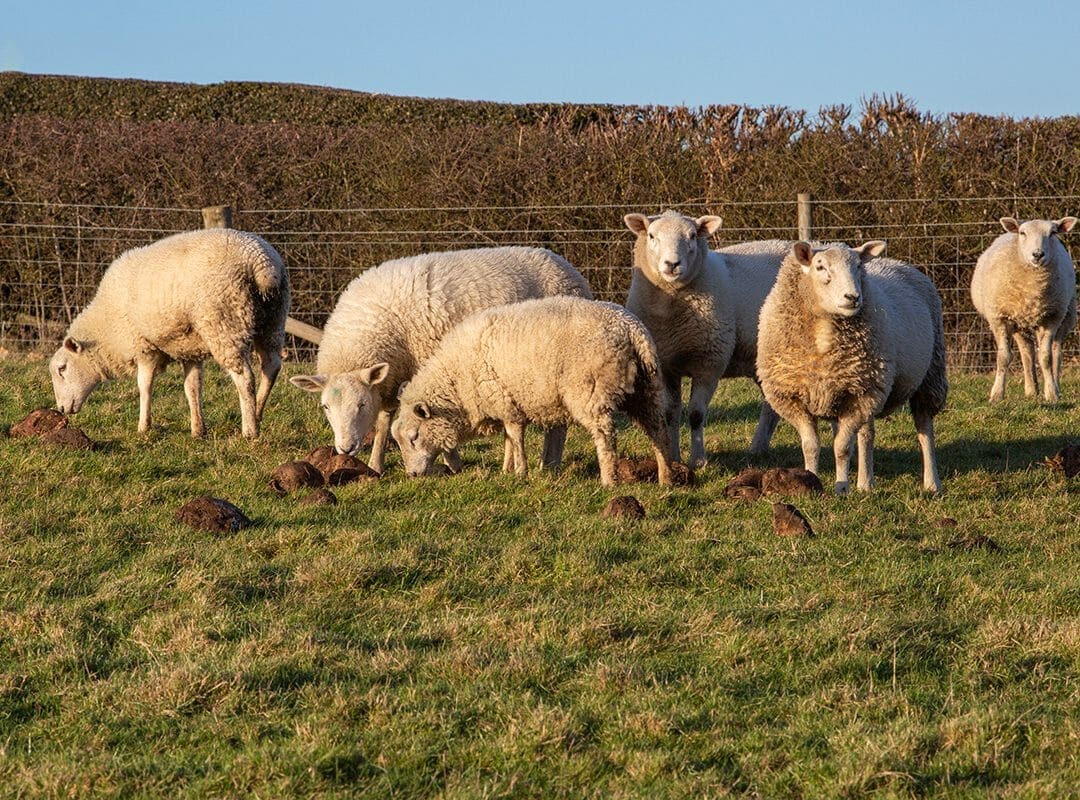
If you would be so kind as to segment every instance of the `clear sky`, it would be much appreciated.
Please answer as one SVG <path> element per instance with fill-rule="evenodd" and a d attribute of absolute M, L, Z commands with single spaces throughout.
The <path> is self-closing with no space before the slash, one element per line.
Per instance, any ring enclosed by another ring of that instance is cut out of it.
<path fill-rule="evenodd" d="M 540 101 L 680 105 L 726 104 L 783 105 L 812 111 L 834 102 L 856 105 L 867 95 L 903 93 L 922 110 L 1047 117 L 1080 113 L 1079 66 L 1080 6 L 1056 0 L 1029 3 L 994 0 L 822 0 L 679 3 L 602 0 L 461 0 L 455 2 L 311 0 L 304 2 L 96 0 L 0 0 L 0 70 L 200 83 L 255 81 L 298 83 L 408 96 L 518 102 Z"/>

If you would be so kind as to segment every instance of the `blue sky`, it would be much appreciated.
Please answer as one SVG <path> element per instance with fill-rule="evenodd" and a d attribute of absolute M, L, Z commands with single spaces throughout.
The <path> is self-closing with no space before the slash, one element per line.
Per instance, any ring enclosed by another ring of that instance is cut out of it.
<path fill-rule="evenodd" d="M 536 0 L 460 0 L 456 2 L 311 0 L 307 3 L 183 0 L 179 2 L 0 0 L 0 70 L 202 83 L 231 80 L 300 83 L 398 95 L 517 102 L 542 101 L 685 105 L 728 103 L 788 106 L 815 111 L 823 104 L 857 104 L 866 95 L 904 93 L 922 110 L 1047 117 L 1080 113 L 1080 91 L 1076 57 L 1080 15 L 1075 4 L 1055 1 L 1027 4 L 994 0 L 910 0 L 903 2 L 824 0 L 690 3 Z"/>

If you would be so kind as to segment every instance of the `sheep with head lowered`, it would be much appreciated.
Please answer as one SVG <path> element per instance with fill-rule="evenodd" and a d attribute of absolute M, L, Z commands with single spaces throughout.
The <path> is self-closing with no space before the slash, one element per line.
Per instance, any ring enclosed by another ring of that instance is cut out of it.
<path fill-rule="evenodd" d="M 1037 345 L 1037 362 L 1042 375 L 1044 400 L 1051 402 L 1059 400 L 1063 341 L 1076 325 L 1076 276 L 1072 259 L 1059 237 L 1073 228 L 1078 218 L 1069 216 L 1056 220 L 1030 220 L 1021 223 L 1010 217 L 1001 218 L 1000 223 L 1006 232 L 998 236 L 978 258 L 971 282 L 971 295 L 975 308 L 987 321 L 995 339 L 997 351 L 995 379 L 990 394 L 990 402 L 1000 401 L 1004 396 L 1007 369 L 1011 360 L 1010 337 L 1020 351 L 1026 396 L 1034 396 L 1037 391 L 1035 363 Z"/>
<path fill-rule="evenodd" d="M 336 450 L 344 454 L 355 455 L 374 424 L 375 434 L 368 465 L 382 473 L 392 414 L 397 408 L 399 386 L 408 381 L 446 333 L 469 314 L 482 309 L 523 300 L 557 295 L 592 296 L 585 278 L 564 258 L 543 248 L 506 246 L 431 253 L 387 261 L 354 278 L 342 293 L 323 330 L 317 358 L 317 374 L 293 376 L 290 380 L 295 386 L 320 395 L 320 403 L 333 430 Z M 543 459 L 545 467 L 556 468 L 561 464 L 565 427 L 546 432 Z M 459 467 L 455 452 L 446 454 L 452 469 Z"/>
<path fill-rule="evenodd" d="M 688 419 L 691 433 L 690 464 L 701 467 L 706 461 L 703 431 L 707 407 L 721 378 L 738 377 L 755 378 L 758 314 L 792 243 L 772 240 L 741 243 L 715 251 L 708 247 L 707 238 L 721 227 L 721 217 L 705 216 L 694 219 L 671 210 L 656 216 L 629 214 L 624 217 L 625 224 L 635 235 L 634 268 L 626 307 L 641 319 L 656 341 L 671 404 L 668 411 L 672 459 L 679 459 L 679 423 L 682 377 L 691 377 Z M 755 455 L 766 452 L 778 417 L 764 402 L 750 449 Z"/>
<path fill-rule="evenodd" d="M 268 397 L 281 368 L 284 327 L 290 300 L 289 278 L 281 257 L 271 245 L 254 234 L 228 229 L 206 229 L 175 234 L 145 246 L 125 251 L 105 270 L 93 300 L 76 316 L 49 365 L 57 408 L 66 413 L 77 413 L 92 389 L 102 381 L 135 371 L 140 401 L 138 432 L 147 433 L 151 424 L 151 390 L 156 377 L 170 362 L 181 362 L 185 373 L 184 390 L 189 404 L 191 436 L 202 437 L 205 432 L 201 403 L 203 361 L 210 356 L 229 373 L 240 397 L 242 435 L 256 438 Z M 257 390 L 251 354 L 258 354 L 261 376 Z"/>
<path fill-rule="evenodd" d="M 816 246 L 801 241 L 794 244 L 761 310 L 756 370 L 766 399 L 782 417 L 792 423 L 800 434 L 805 469 L 817 473 L 819 452 L 818 419 L 835 420 L 834 448 L 837 494 L 848 492 L 850 452 L 853 439 L 858 436 L 858 489 L 868 491 L 873 485 L 874 420 L 907 403 L 913 415 L 923 458 L 924 489 L 940 492 L 934 447 L 934 417 L 945 405 L 948 388 L 946 373 L 941 300 L 930 278 L 909 264 L 881 257 L 886 243 L 872 240 L 855 249 L 843 244 Z"/>
<path fill-rule="evenodd" d="M 596 445 L 602 486 L 615 485 L 616 433 L 614 414 L 621 410 L 642 428 L 653 444 L 660 484 L 672 483 L 664 418 L 665 399 L 655 347 L 646 329 L 634 316 L 616 304 L 571 297 L 554 297 L 506 305 L 473 314 L 450 332 L 401 392 L 400 411 L 392 426 L 409 476 L 427 474 L 437 453 L 455 448 L 461 441 L 501 424 L 505 433 L 504 470 L 527 475 L 524 447 L 525 428 L 530 422 L 548 426 L 577 422 L 588 430 Z"/>

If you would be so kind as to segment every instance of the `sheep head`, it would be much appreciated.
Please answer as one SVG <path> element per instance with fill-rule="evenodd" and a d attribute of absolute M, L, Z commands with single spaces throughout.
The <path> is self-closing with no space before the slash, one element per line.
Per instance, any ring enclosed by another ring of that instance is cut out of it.
<path fill-rule="evenodd" d="M 792 252 L 812 290 L 818 313 L 823 316 L 851 317 L 859 313 L 863 306 L 863 286 L 864 266 L 867 261 L 883 253 L 887 244 L 883 241 L 871 240 L 856 248 L 841 244 L 835 244 L 818 250 L 806 241 L 795 242 Z"/>
<path fill-rule="evenodd" d="M 1047 266 L 1052 260 L 1053 239 L 1063 233 L 1069 232 L 1077 222 L 1077 217 L 1064 217 L 1058 220 L 1031 220 L 1020 223 L 1013 217 L 1002 217 L 999 222 L 1007 232 L 1016 234 L 1016 245 L 1022 263 L 1037 267 Z"/>
<path fill-rule="evenodd" d="M 412 478 L 432 473 L 435 459 L 441 452 L 449 452 L 457 447 L 461 438 L 462 421 L 460 412 L 430 397 L 424 392 L 405 383 L 399 395 L 400 410 L 391 428 L 391 432 L 400 449 L 406 474 Z"/>
<path fill-rule="evenodd" d="M 635 264 L 654 284 L 678 287 L 687 285 L 692 282 L 700 270 L 708 251 L 707 237 L 721 227 L 722 219 L 716 216 L 704 216 L 694 219 L 673 211 L 667 211 L 660 215 L 649 217 L 642 214 L 629 214 L 624 217 L 624 224 L 638 237 L 635 246 Z"/>
<path fill-rule="evenodd" d="M 72 336 L 67 336 L 50 361 L 49 369 L 57 408 L 64 413 L 77 413 L 90 393 L 105 377 L 97 362 L 94 352 L 94 343 L 76 340 Z"/>
<path fill-rule="evenodd" d="M 362 446 L 364 438 L 372 428 L 376 417 L 382 409 L 382 397 L 373 387 L 385 381 L 389 371 L 389 364 L 381 362 L 366 368 L 328 376 L 318 375 L 301 375 L 290 378 L 290 383 L 306 391 L 319 393 L 321 406 L 334 432 L 335 449 L 339 454 L 356 455 Z"/>

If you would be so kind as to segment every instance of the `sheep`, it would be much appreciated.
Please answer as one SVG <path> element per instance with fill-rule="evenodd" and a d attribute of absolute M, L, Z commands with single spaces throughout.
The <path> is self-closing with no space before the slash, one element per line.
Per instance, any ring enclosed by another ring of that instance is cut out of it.
<path fill-rule="evenodd" d="M 758 312 L 792 243 L 774 240 L 744 243 L 714 251 L 709 249 L 706 238 L 721 227 L 721 217 L 705 216 L 694 219 L 670 210 L 659 215 L 628 214 L 623 218 L 627 228 L 636 234 L 633 274 L 626 307 L 643 321 L 656 342 L 671 402 L 668 412 L 672 459 L 679 459 L 679 417 L 681 402 L 681 379 L 687 375 L 692 380 L 688 419 L 691 432 L 690 464 L 698 468 L 706 463 L 703 433 L 707 407 L 721 377 L 755 377 Z M 779 417 L 764 402 L 749 452 L 755 455 L 765 453 Z"/>
<path fill-rule="evenodd" d="M 239 392 L 242 436 L 256 438 L 267 400 L 281 367 L 285 319 L 291 302 L 287 268 L 274 248 L 257 235 L 229 229 L 209 229 L 179 233 L 122 253 L 104 272 L 95 296 L 71 324 L 49 367 L 57 406 L 63 413 L 77 413 L 94 387 L 104 380 L 135 372 L 139 391 L 139 433 L 146 433 L 151 427 L 151 391 L 155 378 L 170 362 L 179 361 L 184 368 L 184 389 L 190 409 L 190 430 L 193 438 L 206 435 L 201 405 L 202 361 L 210 356 L 227 371 Z M 252 351 L 259 355 L 261 377 L 257 392 L 252 364 Z"/>
<path fill-rule="evenodd" d="M 384 262 L 353 279 L 341 295 L 324 328 L 316 363 L 318 374 L 293 376 L 289 381 L 300 389 L 320 394 L 320 403 L 334 432 L 336 451 L 354 456 L 374 423 L 375 433 L 368 465 L 380 473 L 384 470 L 385 449 L 400 386 L 414 374 L 418 366 L 431 354 L 439 340 L 457 323 L 474 311 L 517 301 L 554 295 L 593 296 L 585 279 L 566 259 L 546 249 L 526 247 L 495 247 L 423 254 Z M 556 469 L 561 463 L 566 428 L 556 428 L 545 433 L 543 462 L 546 468 Z M 460 466 L 455 453 L 446 454 L 452 471 Z"/>
<path fill-rule="evenodd" d="M 1004 397 L 1007 368 L 1011 360 L 1009 337 L 1013 338 L 1020 352 L 1026 396 L 1034 396 L 1037 391 L 1035 367 L 1035 343 L 1038 348 L 1038 364 L 1042 374 L 1044 399 L 1049 403 L 1059 400 L 1063 341 L 1076 325 L 1076 279 L 1073 263 L 1059 236 L 1073 228 L 1078 218 L 1069 216 L 1055 221 L 1037 219 L 1020 223 L 1012 217 L 1002 217 L 999 222 L 1006 232 L 998 236 L 978 258 L 971 282 L 971 296 L 975 308 L 990 326 L 997 348 L 996 370 L 989 400 L 996 403 Z"/>
<path fill-rule="evenodd" d="M 660 484 L 672 483 L 664 416 L 666 402 L 655 345 L 641 321 L 616 304 L 571 297 L 554 297 L 521 302 L 475 313 L 450 332 L 401 392 L 400 411 L 392 427 L 410 477 L 428 473 L 436 453 L 454 448 L 464 439 L 488 431 L 493 423 L 501 423 L 505 433 L 503 470 L 527 476 L 523 436 L 528 422 L 549 426 L 577 422 L 586 428 L 596 444 L 602 486 L 615 485 L 616 447 L 615 411 L 623 411 L 643 429 L 653 444 Z"/>
<path fill-rule="evenodd" d="M 881 258 L 886 242 L 872 240 L 854 249 L 842 244 L 818 246 L 802 241 L 795 243 L 761 309 L 756 370 L 767 402 L 785 419 L 792 423 L 800 434 L 805 469 L 817 473 L 819 450 L 817 419 L 833 419 L 837 494 L 846 494 L 849 488 L 849 463 L 852 440 L 857 434 L 859 459 L 857 489 L 868 492 L 873 484 L 874 417 L 885 416 L 906 402 L 912 411 L 923 460 L 923 484 L 926 491 L 941 492 L 934 449 L 934 417 L 945 405 L 948 389 L 946 373 L 941 300 L 931 280 L 917 269 L 897 260 Z"/>

